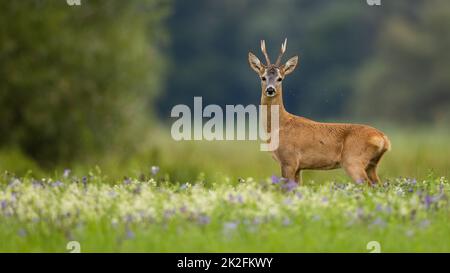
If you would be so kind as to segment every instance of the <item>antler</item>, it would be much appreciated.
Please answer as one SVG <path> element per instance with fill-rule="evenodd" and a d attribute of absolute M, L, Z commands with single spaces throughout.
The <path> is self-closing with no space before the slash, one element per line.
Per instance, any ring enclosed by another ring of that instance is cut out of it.
<path fill-rule="evenodd" d="M 269 57 L 267 53 L 265 44 L 265 40 L 261 40 L 261 51 L 262 51 L 264 55 L 266 60 L 267 66 L 271 64 Z"/>
<path fill-rule="evenodd" d="M 278 66 L 280 65 L 281 59 L 286 50 L 287 44 L 287 38 L 285 38 L 285 39 L 281 46 L 280 53 L 278 57 L 275 65 Z"/>

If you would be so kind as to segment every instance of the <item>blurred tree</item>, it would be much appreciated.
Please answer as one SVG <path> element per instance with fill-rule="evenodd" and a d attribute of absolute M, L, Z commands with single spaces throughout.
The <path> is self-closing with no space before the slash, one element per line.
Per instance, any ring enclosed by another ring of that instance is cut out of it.
<path fill-rule="evenodd" d="M 147 122 L 151 114 L 149 104 L 163 82 L 164 60 L 158 48 L 166 36 L 162 22 L 169 10 L 168 1 L 158 0 L 130 1 L 82 1 L 82 6 L 70 6 L 64 1 L 0 1 L 0 146 L 16 146 L 42 163 L 51 163 L 83 158 L 87 155 L 103 151 L 117 145 L 124 148 L 139 140 L 139 130 L 148 126 Z"/>
<path fill-rule="evenodd" d="M 376 44 L 376 54 L 368 60 L 361 72 L 356 85 L 358 92 L 354 102 L 357 111 L 364 116 L 377 118 L 405 123 L 442 124 L 447 126 L 450 121 L 450 55 L 447 51 L 450 47 L 450 1 L 432 0 L 428 1 L 413 1 L 395 5 L 395 12 L 390 12 L 386 17 L 381 27 L 382 31 Z"/>

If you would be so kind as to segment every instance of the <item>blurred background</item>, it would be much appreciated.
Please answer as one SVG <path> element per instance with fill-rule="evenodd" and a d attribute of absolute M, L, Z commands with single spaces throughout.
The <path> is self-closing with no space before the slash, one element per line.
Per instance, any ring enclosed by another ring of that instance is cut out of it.
<path fill-rule="evenodd" d="M 199 1 L 167 0 L 81 0 L 81 6 L 69 6 L 65 0 L 40 0 L 6 1 L 0 3 L 0 171 L 32 176 L 57 175 L 67 168 L 82 175 L 96 168 L 112 178 L 134 175 L 149 175 L 150 166 L 160 166 L 160 175 L 174 182 L 185 182 L 200 178 L 212 181 L 252 176 L 261 179 L 279 172 L 278 165 L 269 154 L 259 151 L 259 143 L 253 141 L 175 142 L 170 135 L 170 111 L 175 104 L 193 105 L 193 96 L 203 96 L 203 104 L 258 104 L 260 97 L 259 79 L 248 66 L 247 55 L 249 50 L 262 57 L 258 41 L 265 38 L 270 56 L 275 58 L 282 40 L 288 36 L 288 48 L 284 58 L 300 55 L 300 66 L 284 82 L 284 101 L 289 112 L 322 121 L 346 121 L 368 123 L 386 132 L 392 139 L 393 149 L 382 163 L 381 174 L 387 176 L 423 177 L 431 174 L 449 175 L 450 78 L 450 2 L 445 0 L 422 0 L 382 1 L 382 7 L 368 6 L 365 0 L 293 0 L 275 1 L 261 0 Z M 345 178 L 342 171 L 306 172 L 304 176 L 312 180 Z"/>

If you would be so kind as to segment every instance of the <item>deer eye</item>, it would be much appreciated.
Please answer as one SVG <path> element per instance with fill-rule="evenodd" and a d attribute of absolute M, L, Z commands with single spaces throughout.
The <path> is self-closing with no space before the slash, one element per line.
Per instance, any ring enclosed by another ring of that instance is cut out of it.
<path fill-rule="evenodd" d="M 266 77 L 261 77 L 262 82 L 263 81 L 266 81 Z"/>
<path fill-rule="evenodd" d="M 278 83 L 279 82 L 283 81 L 282 80 L 281 76 L 280 78 L 277 78 Z"/>

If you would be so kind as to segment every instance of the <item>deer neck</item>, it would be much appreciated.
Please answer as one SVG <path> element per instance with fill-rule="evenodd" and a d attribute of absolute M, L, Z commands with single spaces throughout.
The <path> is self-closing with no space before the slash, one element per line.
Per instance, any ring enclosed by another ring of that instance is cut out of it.
<path fill-rule="evenodd" d="M 284 106 L 282 92 L 282 88 L 281 85 L 277 91 L 278 94 L 274 97 L 268 97 L 264 95 L 264 90 L 262 90 L 261 103 L 261 105 L 263 105 L 267 106 L 267 117 L 266 115 L 267 132 L 271 133 L 271 106 L 278 106 L 279 112 L 279 124 L 280 126 L 289 120 L 289 115 L 290 115 L 286 110 Z"/>

